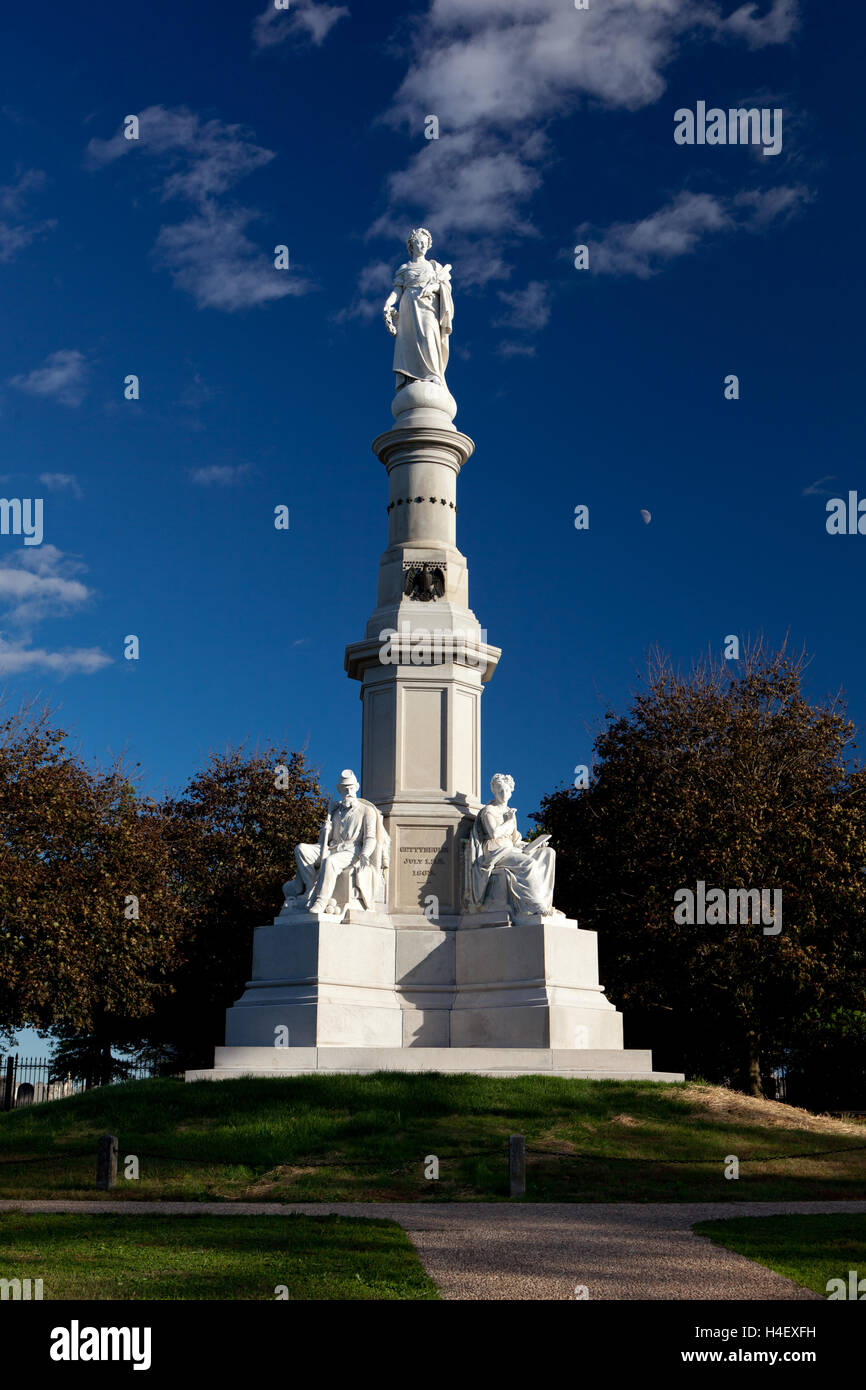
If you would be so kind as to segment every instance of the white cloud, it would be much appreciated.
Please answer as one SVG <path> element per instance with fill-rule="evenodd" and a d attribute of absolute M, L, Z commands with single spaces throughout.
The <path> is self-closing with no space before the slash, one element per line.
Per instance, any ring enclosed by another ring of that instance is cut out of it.
<path fill-rule="evenodd" d="M 20 216 L 25 210 L 26 204 L 31 194 L 42 190 L 46 181 L 46 177 L 43 171 L 31 169 L 22 172 L 17 178 L 13 184 L 0 186 L 0 212 L 5 216 Z"/>
<path fill-rule="evenodd" d="M 462 283 L 484 284 L 493 279 L 506 277 L 510 273 L 500 250 L 505 239 L 536 234 L 522 208 L 541 183 L 541 174 L 533 165 L 543 158 L 547 145 L 540 132 L 515 137 L 507 148 L 488 136 L 467 131 L 424 144 L 403 169 L 391 175 L 387 181 L 389 208 L 371 227 L 370 235 L 405 236 L 413 221 L 406 210 L 413 207 L 421 211 L 415 222 L 427 226 L 436 240 L 447 236 L 456 261 L 459 256 Z"/>
<path fill-rule="evenodd" d="M 242 481 L 248 474 L 250 470 L 249 463 L 235 466 L 227 465 L 209 465 L 190 471 L 190 477 L 193 482 L 200 485 L 207 486 L 215 484 L 221 486 L 230 486 Z"/>
<path fill-rule="evenodd" d="M 77 576 L 85 570 L 85 566 L 49 543 L 13 552 L 0 563 L 0 608 L 5 608 L 2 617 L 3 621 L 18 624 L 31 624 L 82 606 L 91 598 L 92 592 Z"/>
<path fill-rule="evenodd" d="M 78 407 L 86 394 L 88 370 L 84 354 L 77 350 L 63 349 L 48 355 L 42 366 L 26 374 L 19 374 L 9 379 L 11 385 L 28 394 L 57 401 L 71 407 Z"/>
<path fill-rule="evenodd" d="M 39 475 L 39 482 L 50 491 L 69 491 L 78 497 L 82 496 L 80 487 L 74 475 L 57 472 L 46 472 Z"/>
<path fill-rule="evenodd" d="M 170 271 L 176 285 L 193 296 L 199 308 L 214 308 L 229 311 L 245 309 L 287 296 L 304 294 L 309 286 L 306 281 L 285 271 L 275 271 L 273 260 L 252 242 L 244 228 L 257 214 L 251 210 L 237 207 L 227 210 L 209 203 L 201 211 L 183 223 L 162 227 L 154 249 L 155 260 Z"/>
<path fill-rule="evenodd" d="M 15 258 L 18 253 L 30 244 L 38 233 L 38 229 L 33 227 L 16 226 L 0 221 L 0 263 L 7 263 Z M 42 230 L 50 224 L 42 223 Z"/>
<path fill-rule="evenodd" d="M 667 70 L 692 40 L 743 41 L 752 47 L 788 41 L 798 24 L 797 0 L 774 0 L 763 16 L 753 4 L 745 4 L 725 19 L 714 0 L 610 0 L 578 12 L 569 0 L 431 0 L 425 14 L 407 31 L 411 48 L 409 65 L 383 120 L 420 138 L 426 115 L 435 114 L 440 122 L 440 140 L 428 142 L 387 180 L 387 208 L 370 229 L 373 235 L 392 235 L 422 219 L 435 235 L 448 235 L 449 257 L 460 265 L 461 282 L 481 284 L 510 274 L 509 248 L 515 237 L 534 234 L 527 207 L 540 185 L 548 154 L 547 125 L 587 104 L 635 112 L 659 100 L 666 88 Z"/>
<path fill-rule="evenodd" d="M 273 160 L 275 153 L 256 144 L 242 126 L 213 119 L 205 120 L 186 107 L 172 108 L 154 105 L 139 112 L 139 139 L 127 140 L 121 128 L 110 140 L 91 139 L 87 147 L 87 157 L 90 167 L 101 167 L 134 152 L 144 153 L 161 161 L 167 168 L 162 190 L 163 199 L 183 198 L 196 202 L 223 194 L 244 178 Z"/>
<path fill-rule="evenodd" d="M 536 346 L 533 344 L 511 340 L 504 340 L 497 346 L 497 352 L 504 357 L 510 357 L 519 356 L 532 357 L 536 356 Z"/>
<path fill-rule="evenodd" d="M 433 236 L 433 255 L 438 258 L 438 242 L 447 238 L 448 253 L 459 266 L 460 287 L 480 286 L 509 277 L 511 271 L 503 248 L 508 237 L 537 235 L 521 209 L 541 184 L 541 175 L 532 165 L 532 159 L 541 159 L 547 143 L 541 132 L 517 139 L 509 150 L 467 132 L 443 140 L 426 142 L 404 169 L 391 175 L 387 181 L 389 209 L 373 223 L 368 235 L 404 239 L 411 225 L 425 225 Z M 352 308 L 338 317 L 375 317 L 392 285 L 395 264 L 376 260 L 363 268 L 358 279 L 359 296 Z M 411 207 L 420 210 L 415 216 L 404 210 Z"/>
<path fill-rule="evenodd" d="M 139 113 L 139 140 L 127 140 L 121 130 L 108 140 L 92 139 L 87 146 L 87 162 L 91 168 L 103 167 L 135 151 L 155 161 L 162 170 L 161 199 L 188 201 L 195 211 L 185 222 L 161 227 L 154 250 L 156 263 L 170 271 L 177 286 L 192 295 L 200 308 L 214 308 L 231 312 L 308 291 L 311 285 L 293 271 L 274 269 L 273 248 L 257 246 L 246 234 L 245 228 L 259 215 L 253 208 L 225 204 L 219 200 L 238 183 L 274 160 L 275 153 L 257 144 L 242 126 L 215 119 L 206 120 L 185 107 L 169 108 L 154 104 Z"/>
<path fill-rule="evenodd" d="M 578 237 L 589 243 L 591 265 L 596 273 L 635 276 L 639 278 L 649 278 L 677 259 L 696 250 L 700 243 L 715 234 L 734 231 L 761 231 L 777 219 L 794 213 L 808 200 L 809 194 L 803 187 L 775 188 L 764 192 L 746 192 L 727 198 L 705 193 L 682 192 L 663 207 L 637 222 L 613 224 L 603 231 L 593 233 L 589 223 L 578 228 Z"/>
<path fill-rule="evenodd" d="M 0 602 L 11 606 L 11 610 L 5 615 L 8 620 L 19 620 L 22 614 L 30 618 L 35 608 L 63 606 L 80 603 L 90 596 L 86 586 L 79 582 L 51 575 L 39 575 L 14 566 L 14 560 L 10 559 L 0 566 Z"/>
<path fill-rule="evenodd" d="M 95 647 L 77 648 L 68 647 L 53 651 L 33 645 L 31 628 L 43 620 L 64 616 L 83 607 L 94 593 L 78 576 L 86 569 L 82 563 L 51 545 L 15 551 L 0 563 L 0 621 L 5 629 L 12 627 L 18 630 L 12 637 L 7 630 L 0 632 L 0 676 L 42 671 L 63 676 L 75 673 L 92 673 L 111 663 L 112 657 Z"/>
<path fill-rule="evenodd" d="M 317 47 L 321 45 L 334 26 L 341 18 L 349 16 L 350 12 L 346 6 L 325 3 L 321 0 L 292 0 L 289 10 L 276 10 L 273 0 L 269 0 L 267 7 L 256 19 L 253 28 L 253 46 L 258 49 L 270 48 L 281 44 L 291 37 L 311 40 Z"/>
<path fill-rule="evenodd" d="M 54 219 L 27 222 L 27 206 L 31 195 L 42 190 L 45 183 L 45 175 L 42 171 L 31 169 L 22 172 L 11 185 L 0 186 L 0 263 L 7 263 L 39 236 L 57 225 Z"/>
<path fill-rule="evenodd" d="M 760 230 L 778 219 L 784 221 L 801 211 L 813 196 L 810 190 L 802 185 L 777 186 L 766 190 L 743 191 L 732 200 L 736 208 L 748 209 L 745 224 L 748 229 Z"/>
<path fill-rule="evenodd" d="M 665 2 L 649 6 L 638 1 L 593 7 L 581 13 L 557 0 L 504 0 L 495 4 L 454 4 L 447 0 L 432 0 L 426 22 L 419 27 L 413 59 L 388 112 L 389 122 L 418 128 L 427 113 L 436 113 L 445 132 L 498 128 L 506 131 L 572 110 L 581 97 L 590 96 L 606 105 L 636 109 L 658 99 L 665 86 L 661 70 L 672 58 L 677 27 Z"/>
<path fill-rule="evenodd" d="M 728 19 L 719 20 L 716 27 L 718 32 L 744 38 L 750 47 L 756 48 L 766 45 L 786 42 L 799 26 L 799 0 L 774 0 L 769 9 L 763 16 L 755 16 L 759 6 L 755 3 L 742 4 Z"/>
<path fill-rule="evenodd" d="M 516 291 L 498 291 L 498 297 L 505 307 L 505 312 L 494 321 L 494 325 L 504 327 L 520 334 L 529 335 L 538 333 L 546 326 L 550 318 L 551 309 L 550 298 L 552 289 L 541 281 L 531 281 L 524 289 Z M 504 339 L 498 346 L 497 351 L 503 357 L 523 356 L 535 356 L 535 346 L 524 337 Z"/>
<path fill-rule="evenodd" d="M 523 290 L 512 292 L 498 290 L 499 299 L 507 306 L 507 312 L 495 320 L 496 324 L 528 332 L 538 332 L 548 323 L 551 313 L 549 288 L 540 281 L 532 281 Z"/>
<path fill-rule="evenodd" d="M 836 475 L 825 475 L 805 487 L 802 491 L 802 496 L 818 495 L 821 496 L 829 496 L 833 495 L 832 490 L 826 488 L 822 485 L 836 479 Z"/>
<path fill-rule="evenodd" d="M 417 125 L 427 113 L 436 113 L 450 130 L 498 127 L 504 130 L 563 113 L 588 98 L 614 108 L 636 110 L 658 100 L 665 88 L 665 72 L 686 41 L 705 31 L 718 38 L 744 38 L 753 46 L 784 42 L 795 32 L 798 15 L 797 0 L 774 0 L 766 17 L 755 19 L 755 4 L 746 4 L 725 20 L 712 0 L 615 0 L 580 11 L 560 0 L 431 0 L 426 17 L 417 27 L 412 61 L 388 113 L 391 122 Z"/>
<path fill-rule="evenodd" d="M 212 387 L 207 384 L 199 372 L 195 371 L 191 382 L 179 398 L 179 404 L 192 411 L 196 411 L 213 399 L 215 393 Z"/>
<path fill-rule="evenodd" d="M 103 668 L 112 662 L 112 658 L 97 648 L 69 648 L 52 651 L 42 648 L 28 647 L 22 644 L 11 642 L 0 636 L 0 675 L 15 675 L 40 671 L 63 676 L 74 674 L 90 674 Z"/>
<path fill-rule="evenodd" d="M 334 317 L 337 322 L 356 317 L 372 319 L 381 314 L 384 302 L 393 287 L 394 265 L 384 261 L 374 261 L 363 267 L 358 277 L 358 296 L 354 303 L 336 313 Z"/>

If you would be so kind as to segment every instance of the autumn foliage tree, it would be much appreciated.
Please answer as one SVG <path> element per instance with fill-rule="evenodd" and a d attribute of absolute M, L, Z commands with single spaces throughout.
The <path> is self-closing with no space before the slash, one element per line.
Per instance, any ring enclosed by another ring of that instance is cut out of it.
<path fill-rule="evenodd" d="M 317 838 L 326 806 L 302 754 L 271 749 L 248 756 L 241 748 L 213 756 L 180 795 L 157 803 L 140 796 L 120 762 L 104 770 L 90 768 L 68 746 L 67 734 L 53 727 L 48 714 L 24 709 L 0 722 L 0 1036 L 8 1042 L 19 1027 L 35 1027 L 55 1039 L 57 1067 L 104 1081 L 125 1072 L 118 1050 L 140 1059 L 179 1067 L 211 1061 L 213 1046 L 224 1038 L 224 1009 L 237 998 L 249 973 L 253 928 L 273 919 L 282 903 L 281 884 L 294 873 L 293 849 L 298 842 Z"/>
<path fill-rule="evenodd" d="M 170 989 L 169 976 L 177 964 L 181 927 L 177 898 L 171 883 L 169 852 L 157 808 L 141 801 L 120 762 L 100 771 L 89 768 L 68 748 L 66 733 L 52 726 L 47 713 L 24 708 L 0 722 L 0 1030 L 8 1037 L 14 1028 L 60 1026 L 90 1035 L 108 1049 L 116 1018 L 145 1017 Z"/>
<path fill-rule="evenodd" d="M 282 884 L 295 874 L 294 848 L 298 843 L 317 840 L 327 807 L 315 774 L 307 765 L 303 754 L 269 747 L 249 755 L 241 748 L 214 755 L 179 796 L 165 800 L 158 809 L 168 841 L 172 879 L 183 919 L 182 962 L 172 976 L 173 993 L 145 1023 L 140 1042 L 144 1055 L 155 1055 L 164 1043 L 184 1065 L 212 1065 L 214 1045 L 224 1040 L 225 1008 L 237 999 L 249 977 L 253 928 L 271 922 L 283 904 Z"/>
<path fill-rule="evenodd" d="M 603 981 L 631 1027 L 627 1043 L 659 1048 L 667 1063 L 718 1079 L 729 1078 L 753 1094 L 760 1094 L 770 1068 L 807 1047 L 807 1035 L 833 1016 L 845 1019 L 849 1039 L 865 1037 L 866 1007 L 866 773 L 852 762 L 854 730 L 838 700 L 811 704 L 802 691 L 805 657 L 767 651 L 758 643 L 735 663 L 706 660 L 685 677 L 657 656 L 626 715 L 609 714 L 594 746 L 597 760 L 587 789 L 562 789 L 544 798 L 538 818 L 558 849 L 557 901 L 586 928 L 599 931 Z M 674 919 L 674 893 L 702 881 L 709 887 L 782 889 L 782 932 L 764 935 L 760 925 L 678 925 Z"/>

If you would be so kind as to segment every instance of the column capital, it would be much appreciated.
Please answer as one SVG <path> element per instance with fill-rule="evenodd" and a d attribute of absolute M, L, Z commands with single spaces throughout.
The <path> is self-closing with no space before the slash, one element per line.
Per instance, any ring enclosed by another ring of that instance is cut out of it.
<path fill-rule="evenodd" d="M 424 462 L 436 463 L 452 468 L 456 475 L 475 450 L 474 440 L 457 430 L 435 427 L 414 426 L 409 428 L 394 428 L 378 436 L 372 443 L 372 450 L 390 473 L 393 468 L 401 465 Z"/>

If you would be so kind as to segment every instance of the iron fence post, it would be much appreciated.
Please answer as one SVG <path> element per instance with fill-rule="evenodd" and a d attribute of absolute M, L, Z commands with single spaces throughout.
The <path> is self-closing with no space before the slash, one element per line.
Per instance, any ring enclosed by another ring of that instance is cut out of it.
<path fill-rule="evenodd" d="M 10 1054 L 7 1059 L 6 1064 L 3 1105 L 4 1111 L 9 1111 L 12 1107 L 14 1088 L 14 1083 L 15 1063 L 17 1059 Z"/>

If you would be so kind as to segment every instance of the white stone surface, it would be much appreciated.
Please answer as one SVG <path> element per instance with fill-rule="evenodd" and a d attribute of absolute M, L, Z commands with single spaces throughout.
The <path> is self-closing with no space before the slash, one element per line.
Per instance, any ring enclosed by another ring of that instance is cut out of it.
<path fill-rule="evenodd" d="M 453 420 L 457 412 L 457 402 L 445 386 L 427 381 L 412 381 L 397 392 L 390 406 L 397 428 L 407 428 L 421 426 L 431 426 L 453 430 Z"/>
<path fill-rule="evenodd" d="M 605 997 L 598 980 L 596 934 L 579 929 L 574 922 L 559 916 L 521 927 L 501 923 L 447 931 L 431 925 L 411 931 L 338 920 L 306 913 L 255 930 L 252 977 L 243 996 L 227 1013 L 226 1042 L 232 1046 L 272 1047 L 276 1037 L 294 1049 L 307 1046 L 403 1047 L 412 1050 L 434 1048 L 555 1048 L 608 1051 L 622 1048 L 622 1017 Z"/>
<path fill-rule="evenodd" d="M 456 960 L 456 932 L 429 926 L 425 929 L 397 931 L 396 962 L 397 986 L 403 1007 L 403 1047 L 448 1047 L 450 1043 L 450 1010 L 454 1000 Z"/>
<path fill-rule="evenodd" d="M 509 1076 L 538 1074 L 622 1080 L 683 1081 L 683 1073 L 652 1071 L 651 1052 L 642 1050 L 596 1050 L 533 1048 L 367 1048 L 317 1047 L 284 1049 L 257 1047 L 217 1047 L 215 1068 L 186 1072 L 186 1080 L 218 1080 L 247 1075 L 263 1076 L 298 1075 L 310 1073 L 361 1074 L 379 1071 L 461 1073 Z"/>
<path fill-rule="evenodd" d="M 229 1045 L 271 1048 L 278 1037 L 293 1048 L 318 1045 L 403 1046 L 402 1006 L 395 989 L 396 934 L 393 928 L 356 923 L 346 924 L 332 918 L 306 913 L 255 930 L 252 977 L 243 995 L 226 1014 L 226 1041 Z"/>
<path fill-rule="evenodd" d="M 622 1017 L 605 996 L 598 981 L 596 933 L 580 930 L 574 921 L 557 916 L 531 925 L 490 926 L 472 931 L 459 930 L 456 936 L 456 988 L 451 1017 L 451 1046 L 535 1047 L 617 1049 L 623 1046 Z"/>

